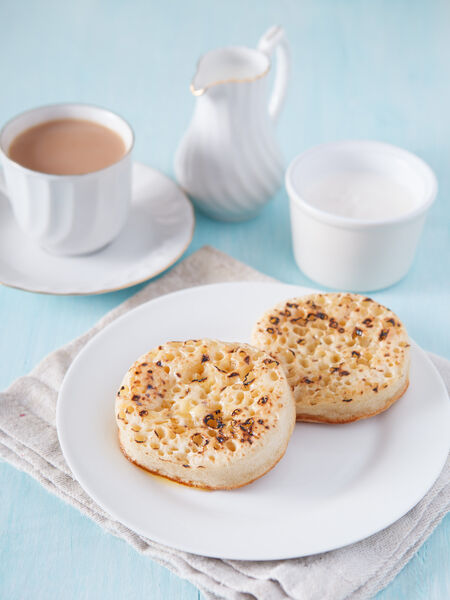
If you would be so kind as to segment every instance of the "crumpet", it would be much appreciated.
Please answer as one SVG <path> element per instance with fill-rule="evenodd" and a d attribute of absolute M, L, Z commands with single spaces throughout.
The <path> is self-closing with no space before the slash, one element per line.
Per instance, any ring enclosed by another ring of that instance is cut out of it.
<path fill-rule="evenodd" d="M 405 328 L 393 312 L 367 297 L 348 293 L 325 293 L 305 296 L 280 303 L 265 313 L 255 326 L 251 342 L 279 360 L 285 370 L 296 404 L 297 420 L 304 421 L 334 423 L 346 423 L 378 414 L 393 404 L 407 390 L 410 357 L 408 336 Z"/>
<path fill-rule="evenodd" d="M 184 342 L 169 342 L 140 357 L 127 372 L 117 395 L 115 406 L 121 449 L 129 460 L 149 471 L 190 486 L 212 489 L 228 489 L 242 486 L 260 477 L 274 466 L 284 454 L 295 423 L 295 403 L 284 372 L 279 363 L 263 351 L 242 343 L 227 343 L 214 340 L 191 340 Z"/>

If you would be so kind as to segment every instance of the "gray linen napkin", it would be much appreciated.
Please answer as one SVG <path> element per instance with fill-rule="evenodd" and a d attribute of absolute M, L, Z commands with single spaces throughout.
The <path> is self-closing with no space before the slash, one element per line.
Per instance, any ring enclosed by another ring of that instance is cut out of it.
<path fill-rule="evenodd" d="M 171 549 L 138 535 L 110 517 L 87 495 L 73 477 L 61 453 L 55 427 L 55 412 L 58 392 L 67 369 L 78 352 L 97 332 L 120 315 L 146 301 L 166 293 L 196 285 L 223 281 L 271 279 L 211 247 L 204 247 L 180 263 L 166 275 L 151 283 L 130 299 L 109 313 L 87 333 L 46 357 L 31 373 L 16 380 L 0 397 L 0 457 L 37 479 L 45 488 L 79 509 L 107 531 L 126 540 L 136 549 L 197 586 L 208 599 L 257 600 L 332 600 L 369 598 L 389 583 L 419 548 L 450 508 L 450 459 L 446 464 L 439 478 L 423 500 L 405 516 L 388 528 L 366 540 L 338 550 L 309 557 L 289 560 L 256 562 L 211 559 Z M 450 362 L 436 356 L 430 356 L 450 389 Z"/>

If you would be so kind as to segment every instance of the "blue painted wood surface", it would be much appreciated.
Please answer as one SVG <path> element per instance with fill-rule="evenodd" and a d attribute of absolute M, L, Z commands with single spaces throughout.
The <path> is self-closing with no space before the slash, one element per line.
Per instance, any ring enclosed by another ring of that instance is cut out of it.
<path fill-rule="evenodd" d="M 385 0 L 226 1 L 188 0 L 181 2 L 81 0 L 71 3 L 54 0 L 29 1 L 3 0 L 0 4 L 0 123 L 24 109 L 41 104 L 60 101 L 80 101 L 105 105 L 127 117 L 136 131 L 135 157 L 171 175 L 174 151 L 190 117 L 194 100 L 187 91 L 197 58 L 207 49 L 226 44 L 254 44 L 270 24 L 283 23 L 292 47 L 293 69 L 288 99 L 278 126 L 279 138 L 288 160 L 313 144 L 345 138 L 370 138 L 391 142 L 418 153 L 436 170 L 440 185 L 439 199 L 431 211 L 413 268 L 401 283 L 376 295 L 401 315 L 413 337 L 425 348 L 450 357 L 449 221 L 450 151 L 450 5 L 447 1 Z M 0 464 L 0 598 L 11 600 L 60 598 L 81 600 L 138 598 L 191 600 L 200 597 L 196 589 L 132 550 L 127 544 L 106 534 L 79 513 L 49 494 L 30 478 L 5 464 Z M 35 295 L 1 287 L 0 385 L 1 389 L 35 365 L 46 354 L 87 329 L 106 312 L 136 292 L 138 288 L 96 297 L 58 297 Z M 312 285 L 297 269 L 292 257 L 286 194 L 282 191 L 254 221 L 237 225 L 218 224 L 198 214 L 196 234 L 189 253 L 208 242 L 264 272 L 287 282 Z M 380 600 L 440 600 L 450 597 L 450 520 L 448 516 L 397 578 L 376 598 Z"/>

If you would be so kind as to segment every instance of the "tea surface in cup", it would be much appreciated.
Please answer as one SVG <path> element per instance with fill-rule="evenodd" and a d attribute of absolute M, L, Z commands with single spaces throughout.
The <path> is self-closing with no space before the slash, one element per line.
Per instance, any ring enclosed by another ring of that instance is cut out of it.
<path fill-rule="evenodd" d="M 19 134 L 10 145 L 8 153 L 9 158 L 26 168 L 43 173 L 59 175 L 77 175 L 89 173 L 100 170 L 117 162 L 126 154 L 126 146 L 124 140 L 115 132 L 104 126 L 92 121 L 79 119 L 65 118 L 66 119 L 49 120 L 29 128 Z"/>

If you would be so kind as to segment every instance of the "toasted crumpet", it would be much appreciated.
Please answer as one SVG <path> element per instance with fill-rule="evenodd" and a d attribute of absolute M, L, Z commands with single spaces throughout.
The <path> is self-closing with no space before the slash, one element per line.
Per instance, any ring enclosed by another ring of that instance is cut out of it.
<path fill-rule="evenodd" d="M 345 423 L 372 416 L 386 409 L 407 390 L 410 358 L 408 336 L 405 328 L 393 312 L 369 298 L 351 293 L 325 293 L 305 296 L 280 303 L 265 313 L 255 326 L 251 340 L 254 345 L 266 351 L 280 362 L 284 368 L 296 402 L 297 421 L 305 421 L 333 423 Z"/>
<path fill-rule="evenodd" d="M 149 471 L 190 486 L 211 489 L 229 489 L 242 486 L 258 478 L 272 468 L 284 454 L 295 423 L 295 403 L 284 372 L 279 363 L 263 351 L 243 343 L 226 343 L 214 340 L 191 340 L 184 342 L 169 342 L 140 357 L 126 373 L 116 399 L 115 408 L 121 449 L 129 460 Z"/>

